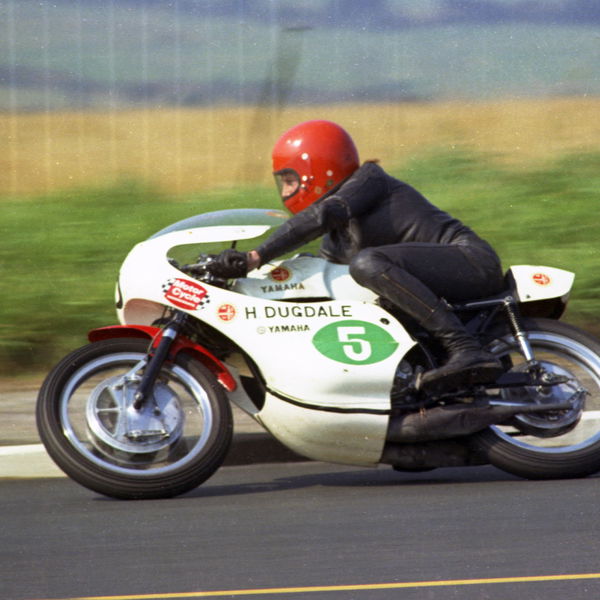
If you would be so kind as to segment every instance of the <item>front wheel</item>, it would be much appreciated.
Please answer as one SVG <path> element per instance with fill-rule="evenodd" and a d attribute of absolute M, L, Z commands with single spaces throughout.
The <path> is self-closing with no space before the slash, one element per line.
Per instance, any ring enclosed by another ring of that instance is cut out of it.
<path fill-rule="evenodd" d="M 144 406 L 140 410 L 133 408 L 133 398 L 141 377 L 147 356 L 148 342 L 140 339 L 112 339 L 93 343 L 76 350 L 60 362 L 48 375 L 39 393 L 36 412 L 38 431 L 49 455 L 64 472 L 83 486 L 105 495 L 125 499 L 143 499 L 171 497 L 193 489 L 211 476 L 224 460 L 232 438 L 233 421 L 229 404 L 221 387 L 208 369 L 188 355 L 180 354 L 174 363 L 165 363 Z"/>
<path fill-rule="evenodd" d="M 562 383 L 548 387 L 526 387 L 504 392 L 509 400 L 552 404 L 571 403 L 573 409 L 519 416 L 510 426 L 494 426 L 476 435 L 476 444 L 485 451 L 491 464 L 507 472 L 529 479 L 541 479 L 585 477 L 600 470 L 600 341 L 575 327 L 561 322 L 544 319 L 524 320 L 524 326 L 536 360 L 546 376 L 560 378 Z M 506 332 L 500 334 L 488 347 L 516 372 L 528 368 L 512 335 Z"/>

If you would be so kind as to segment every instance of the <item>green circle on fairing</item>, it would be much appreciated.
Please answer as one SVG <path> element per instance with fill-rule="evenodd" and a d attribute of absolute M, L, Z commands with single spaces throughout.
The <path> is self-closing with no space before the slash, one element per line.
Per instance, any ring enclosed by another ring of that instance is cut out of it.
<path fill-rule="evenodd" d="M 369 322 L 357 320 L 346 320 L 332 323 L 317 331 L 312 340 L 313 344 L 319 352 L 329 359 L 348 364 L 366 365 L 383 361 L 394 353 L 398 346 L 398 342 L 384 329 Z"/>

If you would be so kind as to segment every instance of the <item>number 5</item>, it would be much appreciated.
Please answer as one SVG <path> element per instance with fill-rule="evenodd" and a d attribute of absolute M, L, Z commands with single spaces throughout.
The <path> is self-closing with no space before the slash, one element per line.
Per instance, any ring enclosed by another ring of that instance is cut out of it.
<path fill-rule="evenodd" d="M 343 345 L 343 350 L 346 356 L 352 360 L 361 361 L 368 359 L 372 353 L 371 345 L 368 341 L 355 337 L 358 336 L 365 335 L 366 331 L 364 327 L 355 326 L 338 327 L 338 339 Z"/>

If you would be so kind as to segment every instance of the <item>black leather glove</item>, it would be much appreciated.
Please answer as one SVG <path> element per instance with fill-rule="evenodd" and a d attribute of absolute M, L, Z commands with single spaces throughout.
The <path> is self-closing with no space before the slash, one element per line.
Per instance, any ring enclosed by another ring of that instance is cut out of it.
<path fill-rule="evenodd" d="M 328 231 L 345 228 L 349 220 L 349 210 L 347 204 L 340 198 L 334 195 L 322 201 L 319 205 L 319 223 Z"/>
<path fill-rule="evenodd" d="M 248 262 L 246 253 L 231 248 L 223 251 L 215 257 L 214 261 L 209 264 L 208 269 L 214 276 L 227 279 L 232 278 L 246 277 L 248 270 Z"/>

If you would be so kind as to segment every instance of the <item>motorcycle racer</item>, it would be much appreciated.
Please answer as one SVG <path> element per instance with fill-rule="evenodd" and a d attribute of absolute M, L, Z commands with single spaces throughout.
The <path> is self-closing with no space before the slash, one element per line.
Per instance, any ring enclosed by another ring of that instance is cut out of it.
<path fill-rule="evenodd" d="M 287 131 L 276 141 L 272 154 L 273 171 L 283 203 L 294 215 L 259 246 L 246 254 L 229 248 L 215 259 L 214 272 L 224 277 L 239 277 L 256 268 L 319 237 L 323 237 L 320 254 L 329 261 L 349 265 L 350 274 L 357 282 L 390 302 L 414 320 L 440 342 L 448 354 L 445 364 L 424 373 L 419 384 L 422 389 L 435 392 L 472 384 L 492 382 L 502 373 L 501 364 L 491 353 L 485 352 L 446 303 L 475 299 L 499 293 L 504 285 L 500 260 L 490 245 L 460 221 L 435 206 L 413 187 L 387 174 L 376 161 L 359 162 L 358 152 L 350 135 L 340 126 L 329 121 L 313 120 L 298 124 Z"/>

